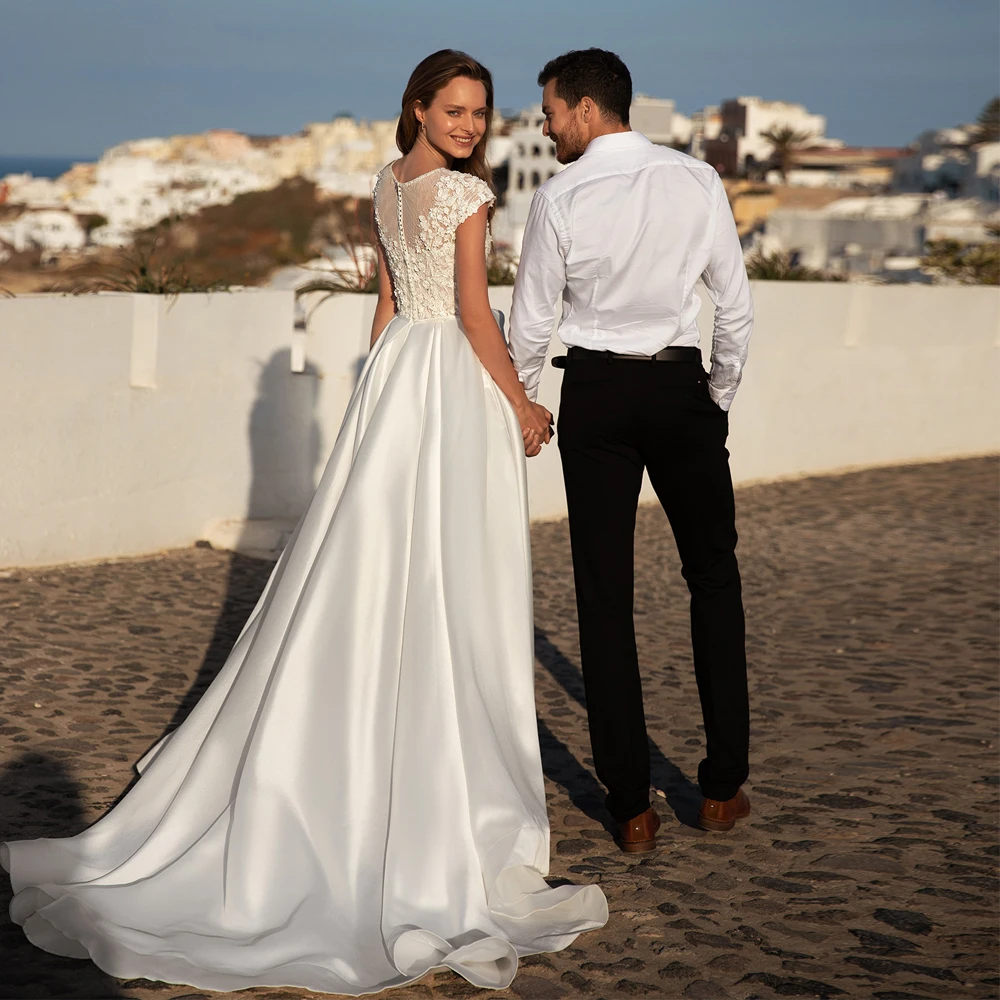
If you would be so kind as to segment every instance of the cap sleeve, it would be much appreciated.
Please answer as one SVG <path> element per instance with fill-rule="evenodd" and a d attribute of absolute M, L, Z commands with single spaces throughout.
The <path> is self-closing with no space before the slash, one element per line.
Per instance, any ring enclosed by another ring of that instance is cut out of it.
<path fill-rule="evenodd" d="M 470 217 L 484 204 L 492 204 L 497 198 L 491 189 L 482 179 L 471 174 L 451 171 L 444 180 L 447 189 L 446 196 L 451 205 L 453 222 L 456 227 Z"/>

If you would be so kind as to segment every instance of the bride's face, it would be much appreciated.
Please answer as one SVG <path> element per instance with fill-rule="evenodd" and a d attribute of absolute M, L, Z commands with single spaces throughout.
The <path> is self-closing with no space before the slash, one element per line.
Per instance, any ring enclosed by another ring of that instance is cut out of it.
<path fill-rule="evenodd" d="M 426 140 L 439 152 L 450 158 L 468 158 L 485 133 L 487 125 L 486 89 L 482 83 L 465 77 L 456 77 L 437 93 L 428 108 L 417 105 L 415 112 L 418 119 L 424 123 Z"/>

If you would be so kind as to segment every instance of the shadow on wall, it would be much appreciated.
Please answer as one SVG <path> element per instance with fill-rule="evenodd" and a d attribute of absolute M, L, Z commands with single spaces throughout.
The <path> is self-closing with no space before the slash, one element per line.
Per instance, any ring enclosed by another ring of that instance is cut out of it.
<path fill-rule="evenodd" d="M 246 508 L 246 521 L 232 545 L 226 591 L 212 637 L 194 683 L 175 712 L 167 731 L 181 724 L 222 667 L 267 582 L 276 557 L 314 494 L 316 468 L 321 456 L 322 437 L 316 414 L 319 372 L 309 364 L 302 373 L 291 373 L 289 349 L 276 351 L 261 368 L 256 397 L 248 418 L 248 435 L 251 458 L 251 480 Z"/>
<path fill-rule="evenodd" d="M 70 768 L 54 755 L 28 752 L 5 764 L 0 773 L 0 840 L 74 836 L 86 827 L 81 801 L 82 785 L 72 777 Z M 80 997 L 99 999 L 124 997 L 116 981 L 90 962 L 53 955 L 38 949 L 27 940 L 21 928 L 5 919 L 0 926 L 0 996 L 24 998 Z M 0 869 L 0 912 L 7 913 L 12 895 L 9 879 Z"/>
<path fill-rule="evenodd" d="M 274 353 L 260 371 L 256 396 L 248 422 L 248 436 L 251 455 L 251 481 L 246 518 L 251 519 L 285 518 L 297 520 L 309 503 L 315 488 L 314 474 L 322 445 L 320 428 L 315 413 L 318 396 L 318 370 L 308 362 L 303 372 L 293 374 L 290 370 L 290 350 L 284 349 Z"/>

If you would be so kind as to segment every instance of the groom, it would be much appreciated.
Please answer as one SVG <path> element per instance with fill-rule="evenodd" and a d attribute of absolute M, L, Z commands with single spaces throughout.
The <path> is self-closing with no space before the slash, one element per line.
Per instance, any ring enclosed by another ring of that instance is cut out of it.
<path fill-rule="evenodd" d="M 571 51 L 549 62 L 537 78 L 543 89 L 544 134 L 555 143 L 557 160 L 570 166 L 547 181 L 534 197 L 527 220 L 512 309 L 510 343 L 514 363 L 530 397 L 534 400 L 555 317 L 555 302 L 564 300 L 559 333 L 569 352 L 552 363 L 565 368 L 557 435 L 565 480 L 579 618 L 581 653 L 594 762 L 625 852 L 652 851 L 660 821 L 649 802 L 650 766 L 633 619 L 633 539 L 637 505 L 644 468 L 668 517 L 691 595 L 692 646 L 708 750 L 697 775 L 704 798 L 698 822 L 708 830 L 728 830 L 751 810 L 741 786 L 748 776 L 749 715 L 741 583 L 736 557 L 734 498 L 726 447 L 728 412 L 740 381 L 752 327 L 752 303 L 739 240 L 722 183 L 712 166 L 671 149 L 657 146 L 628 126 L 633 87 L 627 66 L 611 51 Z M 700 276 L 716 306 L 709 376 L 702 368 L 694 286 Z"/>

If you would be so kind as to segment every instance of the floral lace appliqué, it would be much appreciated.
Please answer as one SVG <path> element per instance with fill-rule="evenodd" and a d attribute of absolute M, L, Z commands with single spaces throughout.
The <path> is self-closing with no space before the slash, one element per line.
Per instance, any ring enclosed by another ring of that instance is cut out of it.
<path fill-rule="evenodd" d="M 391 275 L 398 312 L 414 320 L 453 316 L 457 311 L 457 291 L 455 277 L 455 230 L 484 204 L 495 200 L 492 191 L 481 179 L 472 175 L 444 169 L 433 171 L 409 182 L 398 183 L 387 165 L 378 176 L 374 192 L 376 225 Z M 484 252 L 489 252 L 491 240 L 488 232 Z"/>

